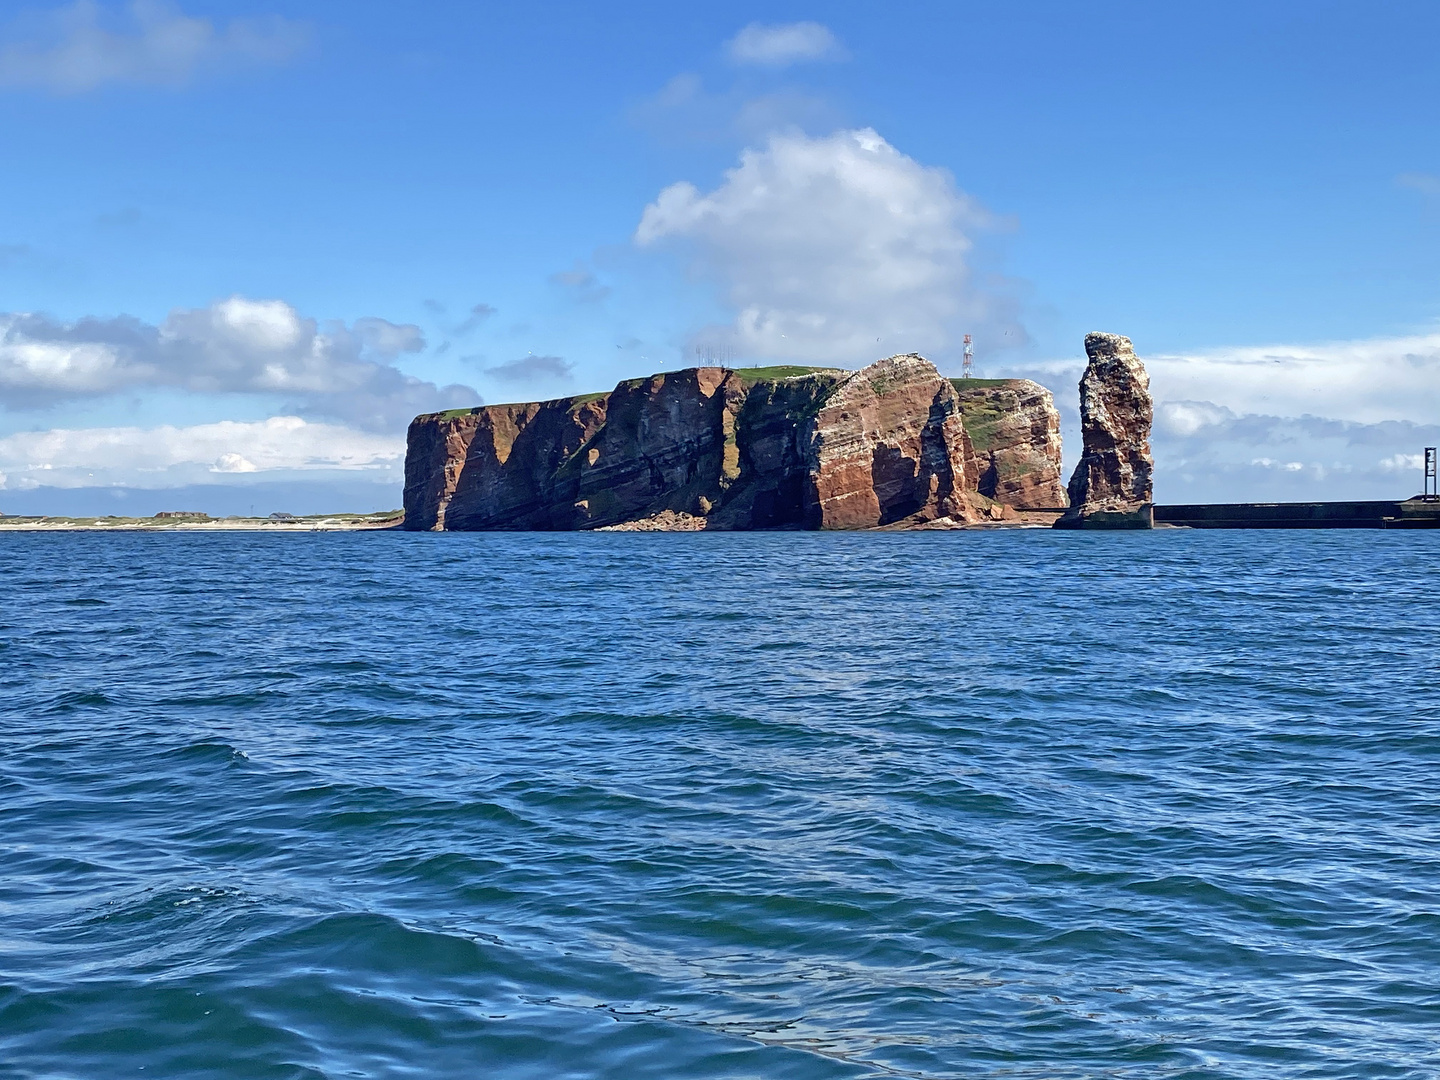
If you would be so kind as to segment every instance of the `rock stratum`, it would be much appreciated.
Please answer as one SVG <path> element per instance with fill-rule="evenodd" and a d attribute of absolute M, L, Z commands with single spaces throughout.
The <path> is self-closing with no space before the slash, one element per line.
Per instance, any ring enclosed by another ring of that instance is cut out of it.
<path fill-rule="evenodd" d="M 1060 418 L 1050 390 L 1028 379 L 1002 380 L 953 379 L 962 412 L 979 464 L 978 491 L 983 495 L 1019 510 L 1062 509 L 1070 504 L 1062 477 Z"/>
<path fill-rule="evenodd" d="M 1148 440 L 1154 415 L 1148 375 L 1127 337 L 1104 333 L 1089 333 L 1084 341 L 1088 362 L 1079 386 L 1083 453 L 1068 485 L 1070 508 L 1055 524 L 1055 528 L 1153 528 L 1153 461 Z"/>
<path fill-rule="evenodd" d="M 408 429 L 404 527 L 415 530 L 541 530 L 852 529 L 956 526 L 1013 517 L 1016 509 L 1065 506 L 1059 479 L 1059 419 L 1048 391 L 1025 380 L 948 380 L 923 358 L 909 354 L 886 358 L 858 372 L 806 368 L 732 369 L 702 366 L 623 382 L 609 393 L 418 416 Z"/>

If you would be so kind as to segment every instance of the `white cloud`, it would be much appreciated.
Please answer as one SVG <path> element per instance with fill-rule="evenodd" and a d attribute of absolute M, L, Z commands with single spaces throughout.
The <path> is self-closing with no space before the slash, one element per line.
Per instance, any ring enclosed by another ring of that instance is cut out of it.
<path fill-rule="evenodd" d="M 257 19 L 236 19 L 219 29 L 207 18 L 187 16 L 166 0 L 134 0 L 128 6 L 128 19 L 113 19 L 93 0 L 78 1 L 29 21 L 30 38 L 0 46 L 0 85 L 41 88 L 61 93 L 81 93 L 112 82 L 180 86 L 199 73 L 230 65 L 272 64 L 286 62 L 304 46 L 307 35 L 303 26 L 276 16 Z"/>
<path fill-rule="evenodd" d="M 1185 402 L 1162 403 L 1156 411 L 1156 426 L 1184 437 L 1193 435 L 1205 427 L 1221 423 L 1234 416 L 1229 411 L 1209 402 L 1183 401 Z"/>
<path fill-rule="evenodd" d="M 1209 401 L 1240 414 L 1252 413 L 1285 416 L 1312 415 L 1368 424 L 1392 420 L 1432 423 L 1440 416 L 1440 335 L 1434 334 L 1335 342 L 1313 345 L 1275 345 L 1222 349 L 1187 355 L 1142 356 L 1152 377 L 1152 393 L 1161 401 Z"/>
<path fill-rule="evenodd" d="M 766 26 L 755 22 L 746 26 L 726 45 L 729 56 L 735 63 L 779 67 L 799 62 L 843 58 L 844 52 L 834 34 L 824 25 L 810 21 Z"/>
<path fill-rule="evenodd" d="M 0 439 L 1 488 L 27 490 L 38 486 L 68 488 L 120 485 L 136 488 L 167 488 L 193 483 L 213 483 L 218 475 L 248 475 L 256 479 L 307 479 L 344 474 L 395 483 L 403 476 L 404 439 L 333 424 L 315 423 L 291 415 L 255 422 L 226 421 L 189 427 L 58 429 L 14 434 Z"/>
<path fill-rule="evenodd" d="M 254 300 L 236 296 L 201 309 L 176 309 L 157 327 L 129 317 L 83 319 L 67 324 L 34 314 L 0 314 L 0 388 L 12 409 L 144 387 L 174 387 L 198 393 L 246 393 L 277 397 L 304 414 L 337 417 L 379 429 L 400 427 L 418 412 L 477 404 L 480 398 L 464 386 L 440 387 L 401 372 L 391 361 L 425 347 L 419 327 L 363 317 L 350 326 L 336 322 L 322 329 L 282 300 Z"/>
<path fill-rule="evenodd" d="M 258 467 L 240 454 L 232 452 L 227 452 L 218 457 L 211 469 L 212 472 L 229 473 L 246 473 L 258 471 Z"/>
<path fill-rule="evenodd" d="M 989 222 L 988 214 L 956 187 L 948 171 L 924 166 L 898 151 L 870 128 L 815 138 L 797 134 L 773 135 L 763 149 L 747 149 L 719 187 L 705 194 L 686 181 L 668 186 L 644 212 L 633 239 L 642 248 L 673 241 L 689 247 L 696 272 L 718 282 L 737 314 L 731 332 L 739 356 L 806 359 L 835 363 L 860 363 L 912 348 L 932 355 L 952 340 L 957 319 L 992 319 L 992 306 L 972 285 L 966 257 L 972 246 L 968 232 Z"/>
<path fill-rule="evenodd" d="M 1383 471 L 1416 474 L 1420 473 L 1424 466 L 1424 453 L 1408 454 L 1400 453 L 1380 460 L 1379 466 Z"/>

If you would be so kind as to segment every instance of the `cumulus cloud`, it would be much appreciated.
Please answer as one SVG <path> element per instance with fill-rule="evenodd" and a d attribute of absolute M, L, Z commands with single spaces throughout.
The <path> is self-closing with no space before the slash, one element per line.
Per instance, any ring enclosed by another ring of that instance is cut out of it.
<path fill-rule="evenodd" d="M 219 456 L 212 467 L 211 471 L 225 473 L 246 473 L 258 471 L 258 467 L 242 455 L 234 452 L 227 452 Z"/>
<path fill-rule="evenodd" d="M 737 314 L 730 331 L 738 355 L 861 364 L 884 354 L 914 349 L 933 355 L 953 341 L 960 318 L 973 325 L 1000 317 L 999 307 L 975 288 L 967 262 L 972 232 L 990 223 L 989 215 L 958 188 L 946 170 L 924 166 L 894 148 L 872 129 L 841 131 L 822 138 L 789 133 L 772 137 L 763 149 L 747 149 L 719 187 L 705 194 L 688 181 L 667 186 L 644 211 L 633 241 L 643 248 L 675 242 L 689 251 L 695 272 L 717 282 Z"/>
<path fill-rule="evenodd" d="M 374 429 L 397 428 L 419 412 L 478 404 L 479 398 L 468 386 L 437 386 L 404 373 L 393 365 L 401 355 L 422 350 L 425 341 L 418 327 L 370 317 L 321 327 L 281 300 L 251 300 L 236 296 L 201 309 L 177 309 L 158 327 L 130 317 L 86 318 L 68 324 L 35 314 L 0 314 L 0 387 L 10 408 L 50 404 L 56 401 L 146 387 L 172 387 L 199 393 L 248 393 L 276 397 L 303 414 L 341 418 Z"/>
<path fill-rule="evenodd" d="M 485 374 L 502 381 L 515 383 L 529 381 L 535 379 L 570 379 L 574 365 L 560 357 L 547 355 L 530 355 L 514 361 L 483 369 Z"/>
<path fill-rule="evenodd" d="M 782 67 L 799 62 L 843 58 L 844 51 L 833 33 L 824 25 L 811 21 L 775 25 L 749 24 L 727 43 L 727 53 L 734 63 L 774 67 Z"/>
<path fill-rule="evenodd" d="M 378 434 L 336 424 L 316 423 L 291 415 L 255 422 L 226 421 L 188 427 L 60 429 L 18 433 L 0 439 L 0 489 L 29 491 L 38 487 L 76 488 L 118 485 L 135 488 L 166 488 L 245 475 L 253 479 L 308 479 L 345 475 L 395 483 L 403 474 L 404 440 L 399 436 Z"/>
<path fill-rule="evenodd" d="M 0 85 L 39 88 L 61 93 L 82 93 L 112 82 L 176 86 L 189 82 L 196 74 L 228 66 L 276 64 L 289 60 L 305 45 L 307 34 L 303 26 L 277 16 L 233 20 L 221 28 L 207 18 L 188 16 L 165 0 L 133 0 L 126 10 L 127 18 L 111 18 L 94 0 L 78 0 L 16 28 L 25 38 L 0 45 Z"/>

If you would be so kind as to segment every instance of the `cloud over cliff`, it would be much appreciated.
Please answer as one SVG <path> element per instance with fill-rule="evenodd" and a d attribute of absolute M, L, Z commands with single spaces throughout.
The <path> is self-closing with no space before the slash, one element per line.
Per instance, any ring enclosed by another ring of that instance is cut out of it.
<path fill-rule="evenodd" d="M 990 223 L 990 215 L 960 190 L 946 170 L 925 166 L 897 150 L 870 128 L 817 137 L 795 134 L 773 135 L 763 148 L 746 150 L 718 188 L 706 193 L 687 181 L 668 186 L 644 212 L 633 239 L 644 249 L 672 243 L 688 254 L 693 272 L 715 282 L 737 316 L 729 330 L 737 355 L 860 364 L 886 354 L 916 349 L 934 357 L 957 338 L 959 321 L 993 318 L 992 304 L 974 287 L 967 257 L 973 246 L 972 233 Z"/>

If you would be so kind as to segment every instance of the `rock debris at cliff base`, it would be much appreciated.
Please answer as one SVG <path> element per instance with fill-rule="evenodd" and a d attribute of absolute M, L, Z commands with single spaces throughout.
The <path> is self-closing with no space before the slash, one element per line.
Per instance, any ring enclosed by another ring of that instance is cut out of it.
<path fill-rule="evenodd" d="M 406 464 L 406 528 L 428 530 L 621 529 L 641 531 L 951 527 L 1006 518 L 1018 510 L 1061 506 L 1059 417 L 1048 390 L 1024 380 L 986 381 L 948 380 L 923 356 L 891 356 L 855 373 L 836 369 L 764 369 L 691 368 L 622 382 L 610 393 L 420 416 L 410 426 Z"/>

